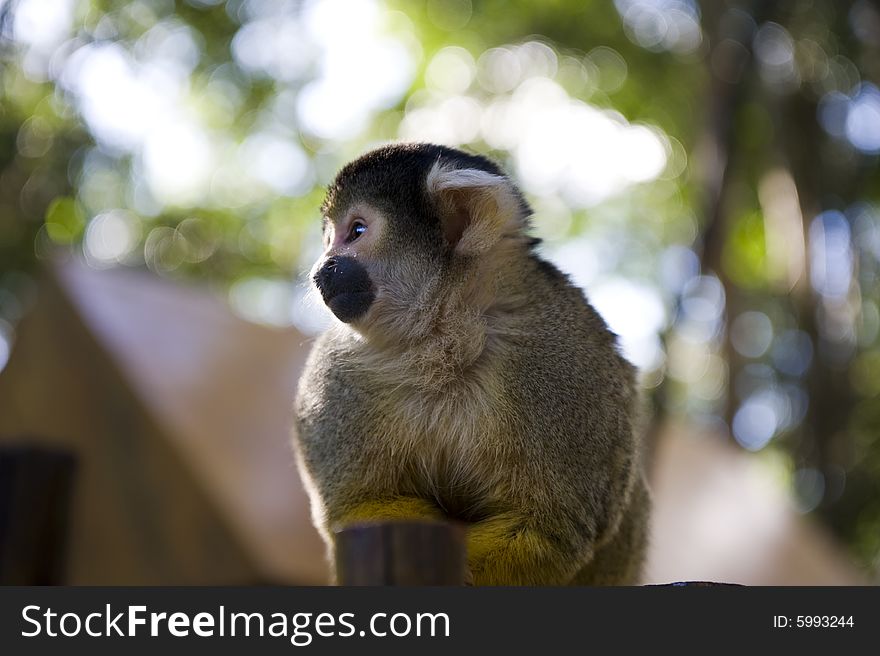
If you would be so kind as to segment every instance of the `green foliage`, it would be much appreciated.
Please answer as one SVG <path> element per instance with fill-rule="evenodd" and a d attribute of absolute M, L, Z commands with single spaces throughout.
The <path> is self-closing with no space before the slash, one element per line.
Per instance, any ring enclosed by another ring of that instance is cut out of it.
<path fill-rule="evenodd" d="M 86 222 L 85 214 L 77 202 L 69 197 L 59 197 L 52 201 L 46 212 L 45 225 L 48 236 L 57 244 L 66 245 L 76 242 L 81 238 Z"/>
<path fill-rule="evenodd" d="M 751 212 L 742 216 L 735 222 L 725 243 L 722 258 L 724 270 L 731 280 L 743 289 L 758 290 L 767 287 L 767 258 L 764 219 L 760 212 Z"/>

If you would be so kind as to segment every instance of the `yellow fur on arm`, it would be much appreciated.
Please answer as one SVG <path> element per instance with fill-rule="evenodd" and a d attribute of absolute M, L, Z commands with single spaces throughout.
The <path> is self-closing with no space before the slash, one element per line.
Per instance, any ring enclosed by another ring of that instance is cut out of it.
<path fill-rule="evenodd" d="M 468 564 L 473 584 L 481 586 L 502 585 L 566 585 L 577 570 L 577 558 L 567 558 L 553 541 L 527 525 L 523 518 L 512 514 L 495 516 L 472 525 L 469 529 L 467 538 Z"/>
<path fill-rule="evenodd" d="M 402 520 L 436 520 L 444 518 L 444 513 L 433 503 L 423 498 L 404 496 L 376 499 L 361 502 L 348 508 L 338 516 L 333 523 L 336 529 L 348 524 L 369 521 Z"/>

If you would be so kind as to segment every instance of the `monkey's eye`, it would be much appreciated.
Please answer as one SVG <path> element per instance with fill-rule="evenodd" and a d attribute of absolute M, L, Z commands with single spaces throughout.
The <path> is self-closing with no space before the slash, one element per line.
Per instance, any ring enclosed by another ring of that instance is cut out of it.
<path fill-rule="evenodd" d="M 359 221 L 354 221 L 351 226 L 347 238 L 347 240 L 349 243 L 354 241 L 362 235 L 367 230 L 367 226 L 363 222 Z"/>

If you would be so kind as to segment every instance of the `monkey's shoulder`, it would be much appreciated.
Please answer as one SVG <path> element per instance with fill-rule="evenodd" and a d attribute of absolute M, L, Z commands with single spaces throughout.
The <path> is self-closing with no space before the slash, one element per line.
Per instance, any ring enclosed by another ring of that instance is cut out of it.
<path fill-rule="evenodd" d="M 574 284 L 557 266 L 532 251 L 527 260 L 526 277 L 528 308 L 522 319 L 529 324 L 530 347 L 549 355 L 558 354 L 570 361 L 572 355 L 576 360 L 582 357 L 592 362 L 597 358 L 609 360 L 609 364 L 627 371 L 633 368 L 620 354 L 617 336 L 591 304 L 582 289 Z"/>
<path fill-rule="evenodd" d="M 496 371 L 503 379 L 509 394 L 526 407 L 542 404 L 544 412 L 566 412 L 572 416 L 593 415 L 626 410 L 635 394 L 635 369 L 620 353 L 617 337 L 589 302 L 581 289 L 573 284 L 557 267 L 533 253 L 524 264 L 524 286 L 527 302 L 521 311 L 512 313 L 501 328 L 497 353 L 501 355 Z"/>

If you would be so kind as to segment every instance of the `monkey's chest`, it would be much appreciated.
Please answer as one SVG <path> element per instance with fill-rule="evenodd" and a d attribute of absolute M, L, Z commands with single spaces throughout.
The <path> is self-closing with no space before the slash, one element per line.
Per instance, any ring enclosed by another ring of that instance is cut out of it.
<path fill-rule="evenodd" d="M 502 445 L 501 427 L 503 418 L 486 400 L 475 397 L 451 396 L 438 398 L 407 398 L 398 404 L 397 423 L 405 447 L 398 451 L 401 455 L 398 465 L 398 483 L 401 493 L 431 498 L 449 515 L 467 521 L 472 521 L 483 514 L 485 507 L 496 496 L 499 452 Z"/>

